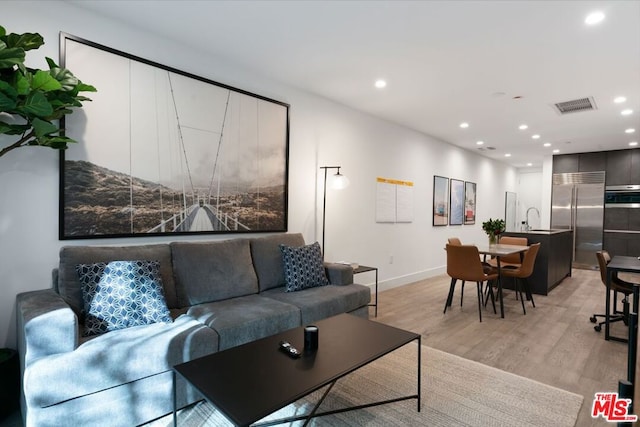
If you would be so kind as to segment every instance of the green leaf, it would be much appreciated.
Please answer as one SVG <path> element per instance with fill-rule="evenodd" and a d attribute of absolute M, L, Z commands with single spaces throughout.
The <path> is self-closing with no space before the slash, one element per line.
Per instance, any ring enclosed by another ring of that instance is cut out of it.
<path fill-rule="evenodd" d="M 6 35 L 6 31 L 4 27 L 0 26 L 0 37 L 4 37 Z"/>
<path fill-rule="evenodd" d="M 94 86 L 83 83 L 80 81 L 78 81 L 77 89 L 80 93 L 80 91 L 85 92 L 97 92 L 97 90 Z M 91 100 L 89 99 L 87 98 L 87 100 Z"/>
<path fill-rule="evenodd" d="M 16 88 L 18 94 L 24 96 L 26 96 L 30 91 L 30 85 L 28 79 L 21 73 L 16 73 L 15 82 L 15 90 Z"/>
<path fill-rule="evenodd" d="M 54 136 L 56 137 L 48 138 L 48 146 L 54 149 L 66 149 L 67 147 L 67 143 L 76 143 L 76 141 L 70 138 L 62 136 Z"/>
<path fill-rule="evenodd" d="M 61 90 L 66 91 L 72 91 L 78 85 L 79 81 L 68 69 L 64 68 L 52 68 L 49 72 L 52 77 L 58 81 L 61 85 Z"/>
<path fill-rule="evenodd" d="M 59 67 L 51 58 L 47 57 L 45 57 L 47 63 L 50 69 L 56 68 L 60 68 Z"/>
<path fill-rule="evenodd" d="M 12 99 L 6 95 L 2 92 L 0 92 L 0 111 L 5 112 L 14 110 L 16 107 L 16 100 Z"/>
<path fill-rule="evenodd" d="M 2 93 L 14 100 L 17 100 L 18 95 L 18 91 L 10 84 L 6 81 L 0 80 L 0 93 Z"/>
<path fill-rule="evenodd" d="M 53 77 L 49 72 L 38 70 L 33 77 L 31 84 L 31 88 L 34 90 L 41 90 L 45 92 L 61 89 L 62 86 L 60 82 Z"/>
<path fill-rule="evenodd" d="M 17 48 L 21 48 L 25 51 L 37 49 L 44 44 L 44 39 L 40 34 L 36 33 L 30 33 L 18 34 L 12 33 L 7 36 L 6 40 L 7 46 L 11 48 L 15 47 Z"/>
<path fill-rule="evenodd" d="M 53 108 L 47 100 L 45 96 L 42 92 L 33 92 L 26 98 L 24 105 L 20 109 L 30 114 L 40 117 L 46 117 L 53 113 Z"/>
<path fill-rule="evenodd" d="M 29 130 L 30 126 L 25 124 L 24 125 L 16 124 L 11 124 L 1 121 L 0 122 L 0 134 L 11 135 L 18 135 L 23 133 L 28 130 Z"/>
<path fill-rule="evenodd" d="M 37 138 L 42 138 L 40 137 L 46 136 L 59 130 L 57 126 L 47 121 L 36 118 L 31 121 L 31 123 Z"/>
<path fill-rule="evenodd" d="M 25 53 L 24 49 L 20 48 L 2 48 L 0 45 L 0 69 L 4 69 L 11 68 L 15 65 L 18 65 L 24 63 L 25 57 Z"/>

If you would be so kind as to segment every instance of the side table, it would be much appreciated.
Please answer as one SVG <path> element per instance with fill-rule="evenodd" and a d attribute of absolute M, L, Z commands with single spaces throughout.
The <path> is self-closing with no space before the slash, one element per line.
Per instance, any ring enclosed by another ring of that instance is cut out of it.
<path fill-rule="evenodd" d="M 367 305 L 375 307 L 375 317 L 377 317 L 378 305 L 378 267 L 373 267 L 360 265 L 356 268 L 354 268 L 353 275 L 373 271 L 375 271 L 375 303 Z"/>

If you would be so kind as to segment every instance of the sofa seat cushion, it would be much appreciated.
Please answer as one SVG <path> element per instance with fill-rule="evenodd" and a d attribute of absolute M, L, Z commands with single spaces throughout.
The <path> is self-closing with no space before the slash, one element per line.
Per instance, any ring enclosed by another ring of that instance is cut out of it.
<path fill-rule="evenodd" d="M 364 285 L 354 284 L 348 285 L 329 285 L 320 287 L 310 288 L 297 292 L 286 292 L 285 287 L 271 289 L 260 294 L 261 296 L 274 299 L 289 304 L 299 307 L 301 311 L 302 325 L 306 325 L 319 320 L 343 313 L 347 313 L 367 305 L 370 301 L 371 297 L 370 289 Z"/>
<path fill-rule="evenodd" d="M 216 352 L 218 347 L 218 334 L 187 315 L 182 315 L 171 324 L 165 323 L 158 323 L 114 331 L 88 339 L 73 351 L 45 357 L 35 361 L 27 367 L 24 373 L 25 397 L 29 405 L 45 407 L 74 398 L 98 392 L 116 386 L 170 370 L 175 365 L 199 357 Z"/>
<path fill-rule="evenodd" d="M 174 242 L 170 243 L 173 261 L 177 296 L 180 307 L 190 306 L 258 293 L 258 281 L 253 267 L 249 243 L 248 239 L 235 239 L 231 240 L 206 242 Z"/>
<path fill-rule="evenodd" d="M 219 350 L 223 350 L 281 332 L 301 325 L 300 311 L 296 306 L 256 295 L 247 296 L 193 306 L 188 310 L 188 314 L 216 331 L 219 336 Z"/>

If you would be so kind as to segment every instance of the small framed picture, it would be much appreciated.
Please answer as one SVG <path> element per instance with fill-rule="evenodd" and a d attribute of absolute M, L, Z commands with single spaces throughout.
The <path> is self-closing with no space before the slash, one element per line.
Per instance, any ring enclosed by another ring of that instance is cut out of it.
<path fill-rule="evenodd" d="M 465 191 L 464 214 L 464 224 L 467 225 L 475 224 L 476 214 L 476 183 L 470 182 L 465 182 Z"/>
<path fill-rule="evenodd" d="M 449 179 L 441 176 L 434 176 L 433 193 L 433 226 L 445 226 L 448 224 L 449 206 Z"/>
<path fill-rule="evenodd" d="M 464 181 L 455 179 L 450 179 L 450 208 L 449 225 L 462 225 L 464 221 L 464 205 L 465 201 L 464 190 Z"/>

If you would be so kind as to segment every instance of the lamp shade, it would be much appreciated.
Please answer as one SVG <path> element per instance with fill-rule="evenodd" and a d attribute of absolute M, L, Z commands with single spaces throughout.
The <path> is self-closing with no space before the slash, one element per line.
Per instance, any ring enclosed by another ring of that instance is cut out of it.
<path fill-rule="evenodd" d="M 350 183 L 348 178 L 344 175 L 339 172 L 337 172 L 333 177 L 331 185 L 333 189 L 337 190 L 341 190 L 347 187 L 348 187 L 349 183 Z"/>

